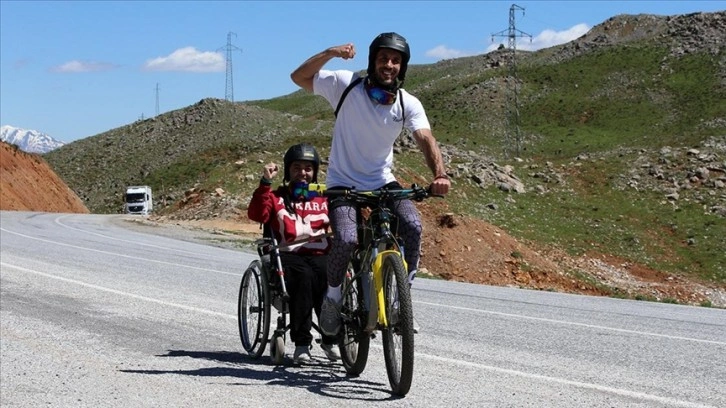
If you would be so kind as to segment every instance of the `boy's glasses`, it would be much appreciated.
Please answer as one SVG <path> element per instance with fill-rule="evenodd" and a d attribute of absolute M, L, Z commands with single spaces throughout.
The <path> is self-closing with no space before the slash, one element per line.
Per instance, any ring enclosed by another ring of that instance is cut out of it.
<path fill-rule="evenodd" d="M 309 200 L 316 197 L 320 196 L 319 192 L 313 191 L 309 191 L 309 184 L 305 182 L 297 182 L 290 185 L 290 191 L 293 198 L 297 200 Z"/>

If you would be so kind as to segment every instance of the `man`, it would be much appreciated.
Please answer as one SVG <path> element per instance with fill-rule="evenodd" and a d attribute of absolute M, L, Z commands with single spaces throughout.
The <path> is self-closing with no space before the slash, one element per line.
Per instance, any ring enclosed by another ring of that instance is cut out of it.
<path fill-rule="evenodd" d="M 286 286 L 290 297 L 289 303 L 290 313 L 290 337 L 296 346 L 293 357 L 293 363 L 301 365 L 311 360 L 310 349 L 313 338 L 311 334 L 313 309 L 320 316 L 322 300 L 326 290 L 326 275 L 327 262 L 325 256 L 329 248 L 329 240 L 325 235 L 329 227 L 328 206 L 326 198 L 307 194 L 309 183 L 316 183 L 320 160 L 317 150 L 310 144 L 302 143 L 290 147 L 284 156 L 283 183 L 278 189 L 273 191 L 271 187 L 273 178 L 279 173 L 279 167 L 274 163 L 265 164 L 259 186 L 254 192 L 248 208 L 248 217 L 253 220 L 270 226 L 275 237 L 281 245 L 280 257 L 285 273 Z M 336 350 L 336 339 L 323 334 L 321 347 L 329 360 L 334 361 L 340 358 Z"/>
<path fill-rule="evenodd" d="M 377 189 L 385 186 L 393 188 L 401 187 L 392 173 L 394 143 L 404 127 L 410 130 L 433 175 L 431 189 L 434 194 L 445 195 L 451 186 L 445 170 L 443 159 L 421 102 L 402 88 L 410 58 L 410 48 L 404 37 L 392 32 L 379 34 L 370 44 L 367 75 L 360 79 L 356 73 L 346 70 L 330 71 L 321 68 L 333 58 L 352 59 L 356 53 L 354 45 L 350 43 L 329 48 L 311 57 L 290 75 L 294 83 L 315 94 L 323 96 L 336 110 L 336 119 L 326 181 L 327 189 L 355 187 L 362 190 Z M 329 202 L 329 215 L 334 236 L 328 259 L 328 288 L 321 312 L 321 330 L 328 335 L 335 336 L 340 328 L 341 285 L 349 260 L 357 242 L 355 206 L 343 198 Z M 410 283 L 414 279 L 419 262 L 422 227 L 418 212 L 411 201 L 402 201 L 393 208 L 399 219 L 399 235 L 403 239 Z"/>

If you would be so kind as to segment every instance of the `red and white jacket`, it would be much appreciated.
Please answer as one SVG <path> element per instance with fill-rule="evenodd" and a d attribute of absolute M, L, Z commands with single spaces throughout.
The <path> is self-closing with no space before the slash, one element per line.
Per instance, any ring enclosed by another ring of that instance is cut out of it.
<path fill-rule="evenodd" d="M 293 210 L 292 214 L 286 207 L 282 196 L 289 194 L 287 188 L 283 186 L 273 191 L 270 185 L 260 183 L 259 187 L 255 190 L 248 208 L 248 216 L 251 220 L 270 225 L 273 233 L 278 242 L 287 244 L 300 240 L 319 236 L 323 238 L 280 248 L 280 251 L 293 252 L 302 255 L 322 255 L 328 252 L 330 245 L 330 237 L 322 237 L 329 231 L 328 203 L 326 197 L 314 197 L 305 201 L 292 201 Z"/>

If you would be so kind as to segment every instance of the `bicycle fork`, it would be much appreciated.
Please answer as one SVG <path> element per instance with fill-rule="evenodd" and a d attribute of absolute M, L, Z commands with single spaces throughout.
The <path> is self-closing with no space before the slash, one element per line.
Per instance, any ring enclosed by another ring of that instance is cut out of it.
<path fill-rule="evenodd" d="M 366 297 L 366 303 L 369 307 L 368 323 L 366 330 L 371 331 L 379 325 L 383 328 L 388 327 L 389 323 L 386 313 L 386 300 L 384 290 L 383 264 L 386 257 L 391 256 L 402 256 L 400 252 L 395 250 L 384 250 L 379 252 L 376 248 L 372 253 L 373 260 L 370 274 L 373 278 L 373 282 L 366 282 L 366 280 L 370 281 L 370 277 L 363 280 L 364 288 L 368 288 L 369 292 L 373 294 L 373 299 L 370 295 Z M 398 291 L 394 289 L 394 304 L 397 304 Z M 405 260 L 403 260 L 405 268 Z"/>

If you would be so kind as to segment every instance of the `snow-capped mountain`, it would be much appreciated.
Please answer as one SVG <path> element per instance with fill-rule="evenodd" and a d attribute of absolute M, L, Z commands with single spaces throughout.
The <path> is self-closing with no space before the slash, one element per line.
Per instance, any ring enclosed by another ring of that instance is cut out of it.
<path fill-rule="evenodd" d="M 43 154 L 60 147 L 66 143 L 57 140 L 46 134 L 35 130 L 28 130 L 5 125 L 0 128 L 0 140 L 17 146 L 22 150 L 26 152 Z"/>

